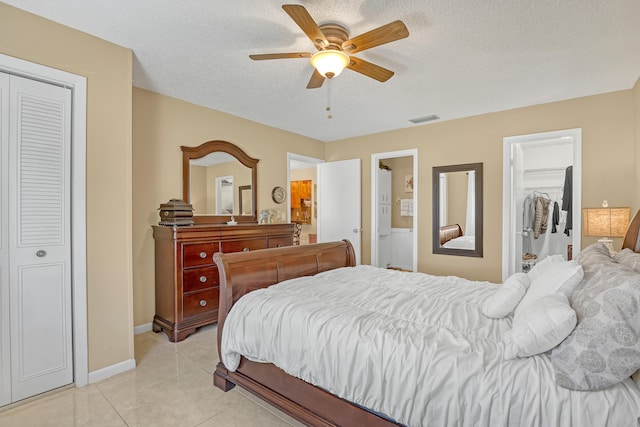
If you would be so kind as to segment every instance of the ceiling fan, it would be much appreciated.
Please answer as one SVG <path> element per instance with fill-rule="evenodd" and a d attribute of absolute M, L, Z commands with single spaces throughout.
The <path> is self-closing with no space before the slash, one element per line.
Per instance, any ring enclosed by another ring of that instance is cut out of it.
<path fill-rule="evenodd" d="M 304 7 L 300 5 L 283 5 L 282 7 L 285 11 L 296 23 L 313 43 L 319 52 L 313 54 L 309 52 L 262 54 L 249 55 L 250 59 L 257 60 L 284 59 L 289 58 L 309 58 L 315 69 L 307 86 L 308 89 L 321 87 L 326 77 L 330 79 L 340 74 L 345 67 L 381 82 L 385 82 L 395 74 L 387 69 L 351 55 L 374 47 L 408 37 L 409 33 L 404 23 L 400 19 L 350 39 L 349 34 L 343 26 L 333 23 L 318 25 Z"/>

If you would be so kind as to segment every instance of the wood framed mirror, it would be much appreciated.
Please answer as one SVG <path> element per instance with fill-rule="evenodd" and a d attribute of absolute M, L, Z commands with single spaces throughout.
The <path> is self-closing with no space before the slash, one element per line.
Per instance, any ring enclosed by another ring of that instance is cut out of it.
<path fill-rule="evenodd" d="M 433 197 L 433 254 L 440 254 L 477 257 L 483 257 L 483 187 L 482 163 L 463 164 L 433 167 L 432 181 Z"/>
<path fill-rule="evenodd" d="M 257 223 L 257 165 L 259 160 L 251 157 L 237 146 L 227 141 L 212 140 L 195 147 L 181 146 L 183 161 L 183 200 L 194 207 L 194 223 L 224 224 L 233 217 L 236 222 Z"/>

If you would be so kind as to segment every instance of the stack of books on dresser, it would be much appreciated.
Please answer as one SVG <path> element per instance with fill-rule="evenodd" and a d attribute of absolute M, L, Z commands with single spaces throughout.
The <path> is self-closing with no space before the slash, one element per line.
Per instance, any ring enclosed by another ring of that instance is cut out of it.
<path fill-rule="evenodd" d="M 180 226 L 185 225 L 194 225 L 193 216 L 193 210 L 192 205 L 178 199 L 172 199 L 165 203 L 161 204 L 159 209 L 160 213 L 159 214 L 161 219 L 159 225 L 173 226 L 176 225 Z"/>

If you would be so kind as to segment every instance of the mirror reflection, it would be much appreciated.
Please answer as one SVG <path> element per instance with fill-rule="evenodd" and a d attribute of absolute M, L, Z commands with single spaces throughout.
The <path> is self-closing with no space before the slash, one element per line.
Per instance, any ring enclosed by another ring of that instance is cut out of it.
<path fill-rule="evenodd" d="M 433 174 L 433 249 L 434 253 L 482 257 L 482 163 L 475 164 L 457 165 L 434 167 Z"/>
<path fill-rule="evenodd" d="M 242 222 L 256 222 L 256 208 L 255 204 L 256 190 L 256 167 L 258 160 L 250 157 L 235 145 L 225 141 L 209 141 L 197 147 L 181 147 L 183 154 L 183 184 L 184 200 L 192 205 L 194 210 L 194 220 L 199 223 L 223 223 L 228 221 L 231 216 Z"/>
<path fill-rule="evenodd" d="M 190 160 L 190 191 L 189 198 L 196 214 L 207 215 L 242 215 L 240 208 L 240 187 L 251 189 L 252 171 L 243 165 L 234 157 L 227 153 L 215 152 L 201 158 Z M 245 205 L 251 206 L 250 196 L 245 198 Z"/>

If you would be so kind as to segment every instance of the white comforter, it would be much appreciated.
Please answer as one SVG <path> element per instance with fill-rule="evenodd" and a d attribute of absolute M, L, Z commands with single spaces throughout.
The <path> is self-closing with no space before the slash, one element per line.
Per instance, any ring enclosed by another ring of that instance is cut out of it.
<path fill-rule="evenodd" d="M 359 266 L 328 271 L 315 276 L 295 279 L 247 294 L 236 303 L 226 319 L 222 339 L 222 361 L 229 370 L 235 370 L 242 355 L 253 361 L 273 363 L 288 373 L 327 390 L 343 398 L 381 413 L 409 426 L 619 426 L 636 425 L 640 413 L 640 390 L 630 379 L 603 392 L 574 392 L 556 386 L 551 361 L 546 355 L 503 361 L 502 335 L 510 329 L 511 317 L 495 320 L 484 317 L 479 310 L 482 301 L 496 290 L 497 285 L 485 282 L 475 282 L 455 277 L 432 276 L 419 273 L 406 273 L 366 266 Z"/>

